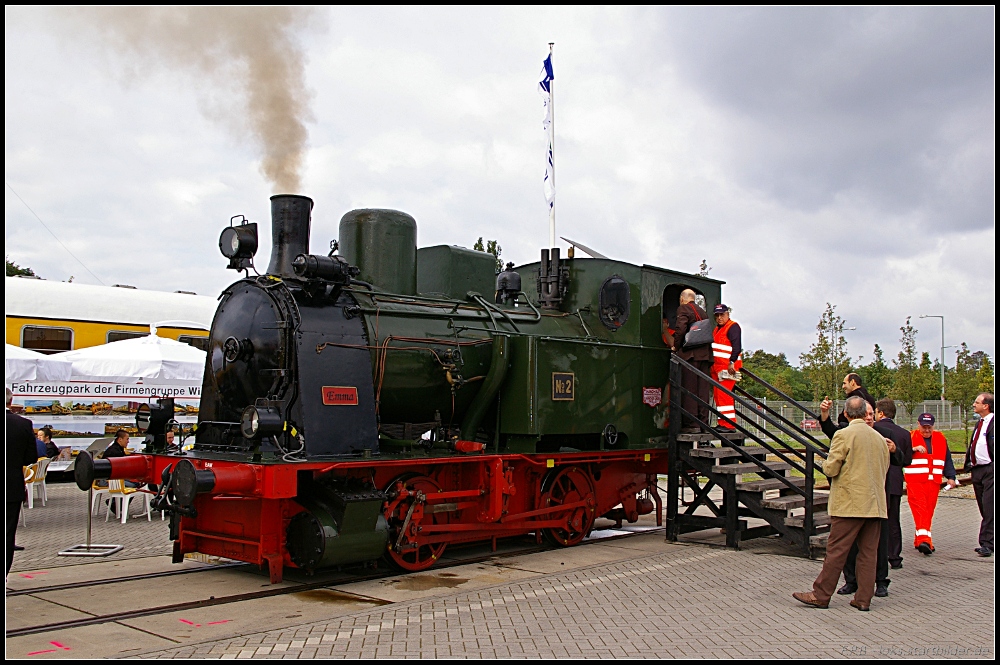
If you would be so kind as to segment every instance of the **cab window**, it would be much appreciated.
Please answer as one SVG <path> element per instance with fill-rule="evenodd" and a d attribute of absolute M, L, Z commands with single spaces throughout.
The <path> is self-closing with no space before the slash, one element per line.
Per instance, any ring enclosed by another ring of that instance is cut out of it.
<path fill-rule="evenodd" d="M 69 328 L 34 326 L 24 326 L 22 330 L 21 343 L 22 348 L 48 354 L 64 351 L 73 350 L 73 331 Z"/>
<path fill-rule="evenodd" d="M 599 314 L 601 322 L 611 331 L 619 330 L 627 321 L 630 313 L 630 293 L 629 284 L 622 278 L 616 275 L 607 279 L 602 286 L 599 297 L 600 310 Z"/>

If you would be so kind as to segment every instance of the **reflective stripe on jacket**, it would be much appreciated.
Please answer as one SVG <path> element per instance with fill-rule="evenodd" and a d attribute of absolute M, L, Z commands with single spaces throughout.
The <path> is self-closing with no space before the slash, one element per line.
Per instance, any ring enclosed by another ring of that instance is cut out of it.
<path fill-rule="evenodd" d="M 713 332 L 713 343 L 712 345 L 714 370 L 719 371 L 728 367 L 733 352 L 733 348 L 728 337 L 728 331 L 735 322 L 732 319 L 722 326 L 716 326 Z M 742 366 L 742 352 L 735 361 L 735 370 L 740 370 Z"/>
<path fill-rule="evenodd" d="M 905 480 L 910 481 L 926 481 L 941 484 L 945 465 L 945 456 L 949 454 L 947 441 L 941 432 L 933 431 L 931 437 L 931 453 L 923 453 L 913 450 L 913 462 L 903 469 Z M 924 438 L 919 428 L 911 433 L 912 447 L 922 446 L 926 447 Z"/>

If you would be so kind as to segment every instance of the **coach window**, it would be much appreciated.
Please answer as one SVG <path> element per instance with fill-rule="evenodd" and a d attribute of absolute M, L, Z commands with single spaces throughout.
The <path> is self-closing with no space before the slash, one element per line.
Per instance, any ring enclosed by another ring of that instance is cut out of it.
<path fill-rule="evenodd" d="M 182 335 L 178 337 L 178 341 L 182 342 L 206 352 L 208 351 L 209 341 L 208 337 Z"/>
<path fill-rule="evenodd" d="M 24 326 L 22 330 L 21 345 L 24 348 L 47 354 L 71 350 L 73 346 L 73 331 L 69 328 L 46 327 L 40 326 Z"/>
<path fill-rule="evenodd" d="M 107 334 L 107 341 L 108 343 L 131 339 L 144 337 L 150 334 L 145 332 L 123 331 L 109 331 Z"/>

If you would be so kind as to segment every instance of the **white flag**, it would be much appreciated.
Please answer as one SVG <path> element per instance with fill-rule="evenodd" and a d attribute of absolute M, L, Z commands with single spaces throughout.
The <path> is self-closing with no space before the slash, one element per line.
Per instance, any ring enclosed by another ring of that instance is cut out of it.
<path fill-rule="evenodd" d="M 554 162 L 554 149 L 552 137 L 552 108 L 551 85 L 554 78 L 551 53 L 544 61 L 539 86 L 539 91 L 542 96 L 544 109 L 543 128 L 546 134 L 547 145 L 545 174 L 544 179 L 544 191 L 546 200 L 550 208 L 554 207 L 555 193 Z"/>

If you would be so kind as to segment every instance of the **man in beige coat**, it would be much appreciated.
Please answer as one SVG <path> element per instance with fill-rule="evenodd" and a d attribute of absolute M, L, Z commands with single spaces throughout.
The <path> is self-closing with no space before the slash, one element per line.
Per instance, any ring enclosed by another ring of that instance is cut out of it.
<path fill-rule="evenodd" d="M 831 488 L 828 509 L 832 521 L 824 565 L 810 592 L 796 592 L 792 596 L 805 604 L 820 608 L 827 608 L 852 545 L 857 541 L 856 573 L 858 588 L 850 604 L 861 611 L 868 611 L 875 588 L 877 550 L 882 520 L 887 519 L 887 507 L 884 490 L 884 484 L 889 465 L 889 453 L 887 441 L 864 421 L 868 405 L 863 398 L 855 396 L 847 400 L 845 410 L 849 425 L 835 433 L 823 471 L 830 479 Z"/>

